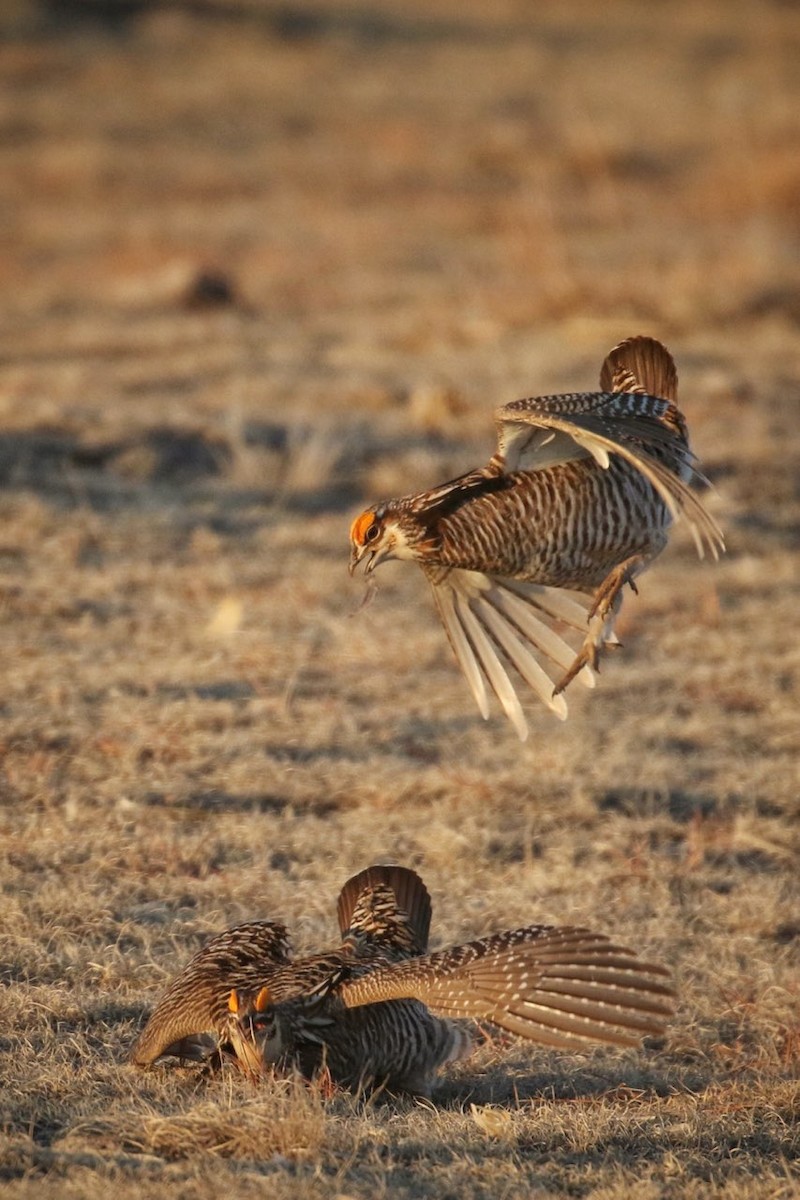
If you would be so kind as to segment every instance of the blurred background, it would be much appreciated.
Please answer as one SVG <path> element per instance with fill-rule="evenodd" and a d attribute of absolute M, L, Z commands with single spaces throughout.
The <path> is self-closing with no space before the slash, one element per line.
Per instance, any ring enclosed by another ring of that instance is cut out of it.
<path fill-rule="evenodd" d="M 249 419 L 266 410 L 314 418 L 413 403 L 404 416 L 424 429 L 443 423 L 463 392 L 485 431 L 490 406 L 528 392 L 590 384 L 605 351 L 618 337 L 643 330 L 703 353 L 720 391 L 729 387 L 719 349 L 775 352 L 800 325 L 800 9 L 791 2 L 744 0 L 543 4 L 438 0 L 298 0 L 4 0 L 0 173 L 1 404 L 5 425 L 58 419 L 83 433 L 154 420 Z"/>
<path fill-rule="evenodd" d="M 514 0 L 297 0 L 4 0 L 0 107 L 0 499 L 8 671 L 20 693 L 8 706 L 15 722 L 59 722 L 84 753 L 86 729 L 110 718 L 130 757 L 133 795 L 152 786 L 153 756 L 138 760 L 144 686 L 158 724 L 195 681 L 197 711 L 220 704 L 220 743 L 231 737 L 231 711 L 247 708 L 256 739 L 265 719 L 284 722 L 268 754 L 283 764 L 287 739 L 329 747 L 291 781 L 309 794 L 343 785 L 338 746 L 376 726 L 389 761 L 405 737 L 412 753 L 437 757 L 434 712 L 472 738 L 477 724 L 417 573 L 388 569 L 380 602 L 350 622 L 364 586 L 346 579 L 348 522 L 364 503 L 428 486 L 489 458 L 492 407 L 520 396 L 595 386 L 606 350 L 637 331 L 663 338 L 676 356 L 694 444 L 717 490 L 709 501 L 729 536 L 726 563 L 710 572 L 682 535 L 647 582 L 650 608 L 626 606 L 620 633 L 634 657 L 603 686 L 639 684 L 664 703 L 643 648 L 675 637 L 674 671 L 684 669 L 690 630 L 707 655 L 706 629 L 717 625 L 734 710 L 763 732 L 762 711 L 790 720 L 791 649 L 785 677 L 765 666 L 766 648 L 724 642 L 734 611 L 749 631 L 756 621 L 778 648 L 800 526 L 800 9 L 794 3 L 760 0 L 532 4 Z M 379 713 L 392 700 L 386 652 L 406 682 L 405 733 Z M 709 773 L 673 747 L 655 782 Z M 242 789 L 253 788 L 263 749 L 241 745 Z M 710 740 L 743 744 L 727 715 Z M 80 755 L 56 788 L 81 789 Z M 705 679 L 692 685 L 703 704 L 723 686 Z M 120 761 L 103 763 L 111 793 L 119 786 Z M 220 759 L 210 775 L 229 788 L 232 768 Z M 550 743 L 575 754 L 571 726 Z M 404 650 L 412 638 L 422 657 L 412 664 Z M 603 712 L 586 717 L 603 738 Z M 684 676 L 668 683 L 678 705 Z"/>

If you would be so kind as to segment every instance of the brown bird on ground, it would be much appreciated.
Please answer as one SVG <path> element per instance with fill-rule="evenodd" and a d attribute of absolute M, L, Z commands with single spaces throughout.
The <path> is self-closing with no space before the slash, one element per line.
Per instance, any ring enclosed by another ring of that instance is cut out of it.
<path fill-rule="evenodd" d="M 404 867 L 372 866 L 346 881 L 337 900 L 337 914 L 342 941 L 335 950 L 293 961 L 288 930 L 280 921 L 255 921 L 237 926 L 211 938 L 167 988 L 130 1053 L 130 1062 L 145 1067 L 164 1055 L 201 1061 L 211 1056 L 228 1021 L 230 991 L 256 992 L 267 982 L 279 1000 L 326 982 L 344 962 L 388 963 L 423 954 L 427 948 L 431 916 L 430 898 L 418 875 Z"/>
<path fill-rule="evenodd" d="M 584 928 L 533 926 L 497 934 L 439 952 L 426 954 L 430 909 L 428 893 L 414 872 L 401 868 L 375 866 L 348 881 L 338 903 L 343 942 L 337 950 L 296 960 L 289 959 L 284 926 L 258 922 L 214 937 L 171 984 L 132 1051 L 131 1061 L 143 1067 L 166 1053 L 190 1058 L 207 1056 L 215 1043 L 230 1047 L 246 1070 L 258 1075 L 275 1066 L 296 1066 L 309 1078 L 326 1067 L 335 1082 L 352 1089 L 384 1084 L 391 1089 L 429 1095 L 440 1066 L 468 1055 L 473 1046 L 469 1030 L 452 1019 L 484 1020 L 541 1044 L 574 1050 L 599 1041 L 621 1046 L 637 1045 L 646 1034 L 662 1034 L 675 1006 L 667 970 L 639 960 L 634 952 Z"/>
<path fill-rule="evenodd" d="M 487 682 L 523 741 L 527 735 L 527 723 L 506 666 L 510 664 L 559 718 L 568 715 L 563 691 L 575 676 L 592 688 L 602 649 L 617 642 L 612 629 L 625 583 L 630 584 L 666 546 L 670 525 L 680 512 L 687 518 L 701 558 L 706 546 L 716 558 L 725 545 L 718 526 L 688 485 L 693 479 L 704 483 L 688 445 L 686 421 L 677 407 L 677 374 L 671 354 L 657 340 L 638 335 L 615 346 L 602 365 L 599 393 L 576 393 L 518 400 L 495 410 L 498 447 L 487 465 L 426 492 L 376 504 L 357 517 L 351 527 L 351 573 L 364 560 L 367 573 L 391 558 L 415 560 L 428 578 L 450 643 L 484 718 L 489 718 Z M 564 627 L 584 635 L 577 653 L 560 632 Z M 562 673 L 556 683 L 540 660 L 550 661 Z"/>

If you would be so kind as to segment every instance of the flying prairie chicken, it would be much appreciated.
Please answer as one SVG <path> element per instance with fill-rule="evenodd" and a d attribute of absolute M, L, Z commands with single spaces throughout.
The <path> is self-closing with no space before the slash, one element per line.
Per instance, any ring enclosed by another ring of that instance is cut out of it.
<path fill-rule="evenodd" d="M 428 1095 L 440 1066 L 471 1053 L 471 1032 L 456 1019 L 484 1020 L 541 1044 L 573 1050 L 598 1041 L 622 1046 L 637 1045 L 646 1034 L 662 1034 L 675 1005 L 666 969 L 640 961 L 634 952 L 584 928 L 533 926 L 500 933 L 435 953 L 426 953 L 431 910 L 427 889 L 413 870 L 373 865 L 345 883 L 337 905 L 342 942 L 335 950 L 292 960 L 285 926 L 271 922 L 248 923 L 212 938 L 169 986 L 131 1052 L 131 1062 L 144 1067 L 164 1055 L 201 1059 L 210 1056 L 215 1047 L 232 1050 L 245 1070 L 257 1075 L 276 1067 L 295 1065 L 309 1078 L 326 1067 L 334 1081 L 351 1089 L 385 1083 L 390 1089 Z"/>
<path fill-rule="evenodd" d="M 484 718 L 489 718 L 487 682 L 522 740 L 527 737 L 527 723 L 506 665 L 511 665 L 559 718 L 568 715 L 563 690 L 576 676 L 591 688 L 602 648 L 617 643 L 612 629 L 625 583 L 635 589 L 634 580 L 665 547 L 673 518 L 684 513 L 702 558 L 706 546 L 716 558 L 724 547 L 721 531 L 688 485 L 693 479 L 703 481 L 688 445 L 686 421 L 677 407 L 677 374 L 671 354 L 657 340 L 637 335 L 612 349 L 601 368 L 600 392 L 547 396 L 516 401 L 496 409 L 497 449 L 488 464 L 428 491 L 373 505 L 355 519 L 351 527 L 350 573 L 364 560 L 367 573 L 390 558 L 415 560 L 428 578 L 450 643 Z M 584 635 L 577 653 L 557 629 L 565 627 Z"/>

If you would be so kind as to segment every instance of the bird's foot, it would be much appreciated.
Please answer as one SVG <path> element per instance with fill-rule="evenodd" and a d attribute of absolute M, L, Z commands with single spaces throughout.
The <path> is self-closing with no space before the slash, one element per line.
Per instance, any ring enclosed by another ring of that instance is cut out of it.
<path fill-rule="evenodd" d="M 642 555 L 633 555 L 614 568 L 599 586 L 595 594 L 588 616 L 589 628 L 591 629 L 596 619 L 601 619 L 604 623 L 609 614 L 615 615 L 619 607 L 620 593 L 626 584 L 630 586 L 634 593 L 638 594 L 635 578 L 647 561 Z"/>
<path fill-rule="evenodd" d="M 554 687 L 553 696 L 557 696 L 566 688 L 586 665 L 595 670 L 599 669 L 599 647 L 593 637 L 587 637 L 570 667 Z"/>
<path fill-rule="evenodd" d="M 336 1094 L 338 1090 L 337 1085 L 327 1065 L 323 1065 L 315 1074 L 314 1079 L 314 1084 L 322 1098 L 327 1101 L 331 1100 Z"/>
<path fill-rule="evenodd" d="M 641 555 L 634 555 L 614 568 L 598 587 L 588 614 L 587 635 L 575 659 L 567 671 L 554 687 L 553 696 L 560 695 L 585 666 L 599 672 L 600 653 L 609 646 L 620 645 L 611 628 L 620 605 L 622 588 L 627 584 L 636 592 L 635 577 L 647 560 Z"/>

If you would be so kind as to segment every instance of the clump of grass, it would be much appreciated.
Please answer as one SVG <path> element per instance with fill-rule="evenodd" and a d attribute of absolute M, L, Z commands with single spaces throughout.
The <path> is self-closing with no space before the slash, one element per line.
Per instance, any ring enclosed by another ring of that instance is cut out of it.
<path fill-rule="evenodd" d="M 102 1153 L 111 1151 L 150 1155 L 169 1161 L 199 1157 L 269 1160 L 276 1156 L 289 1161 L 307 1161 L 330 1150 L 330 1132 L 325 1103 L 319 1091 L 298 1080 L 276 1080 L 258 1091 L 237 1078 L 231 1085 L 214 1088 L 214 1095 L 204 1098 L 191 1092 L 170 1112 L 134 1104 L 131 1111 L 104 1117 L 95 1115 L 78 1121 L 54 1144 L 56 1149 L 73 1151 L 87 1149 Z"/>

